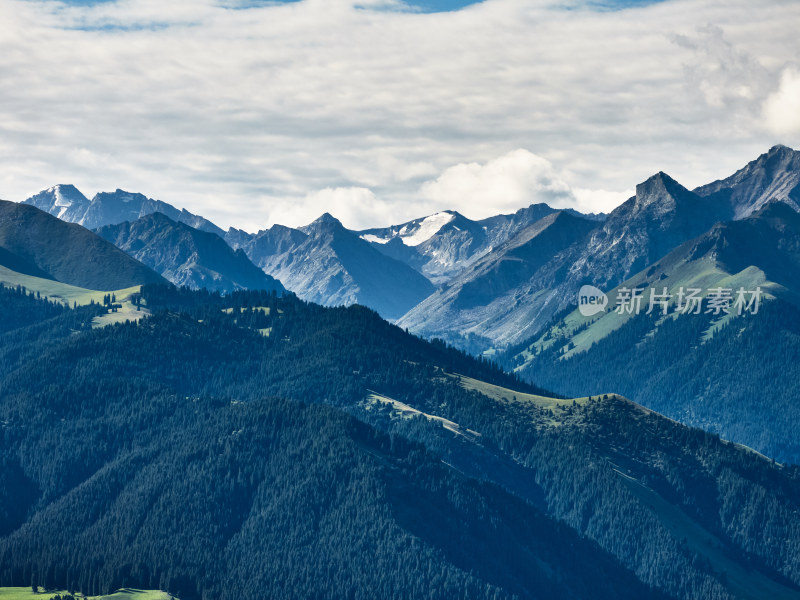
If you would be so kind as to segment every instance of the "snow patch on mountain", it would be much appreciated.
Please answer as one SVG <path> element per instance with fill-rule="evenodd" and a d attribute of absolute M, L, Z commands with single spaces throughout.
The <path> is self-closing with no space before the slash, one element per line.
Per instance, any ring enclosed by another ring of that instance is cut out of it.
<path fill-rule="evenodd" d="M 25 203 L 36 207 L 66 221 L 73 221 L 77 215 L 83 214 L 90 201 L 72 185 L 64 184 L 58 184 L 47 189 L 26 200 Z"/>
<path fill-rule="evenodd" d="M 371 234 L 365 234 L 360 236 L 364 241 L 371 242 L 380 244 L 384 244 L 389 243 L 390 239 L 381 238 L 375 235 Z"/>
<path fill-rule="evenodd" d="M 455 219 L 455 215 L 448 212 L 440 212 L 425 218 L 414 228 L 407 225 L 402 228 L 397 234 L 407 246 L 416 246 L 426 241 L 435 235 L 445 225 Z"/>
<path fill-rule="evenodd" d="M 64 197 L 61 191 L 60 186 L 56 186 L 47 190 L 53 193 L 55 198 L 54 205 L 58 207 L 68 207 L 72 205 L 72 201 Z"/>

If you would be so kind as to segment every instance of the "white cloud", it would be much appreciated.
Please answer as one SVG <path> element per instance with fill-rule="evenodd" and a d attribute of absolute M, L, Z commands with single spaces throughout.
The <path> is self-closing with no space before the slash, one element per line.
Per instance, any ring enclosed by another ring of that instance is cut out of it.
<path fill-rule="evenodd" d="M 575 197 L 575 203 L 572 207 L 581 212 L 587 213 L 608 213 L 635 194 L 635 189 L 625 190 L 621 192 L 598 189 L 575 188 L 572 190 Z"/>
<path fill-rule="evenodd" d="M 119 0 L 86 6 L 50 0 L 0 0 L 0 166 L 0 197 L 22 199 L 57 182 L 72 182 L 88 194 L 120 186 L 158 197 L 228 225 L 262 227 L 280 215 L 310 220 L 326 210 L 324 190 L 345 190 L 371 207 L 365 215 L 396 221 L 445 208 L 439 201 L 466 202 L 451 207 L 492 212 L 507 211 L 547 196 L 560 200 L 558 185 L 567 186 L 576 203 L 599 208 L 660 169 L 690 187 L 727 175 L 778 141 L 775 123 L 791 124 L 793 77 L 785 74 L 787 58 L 800 56 L 800 3 L 772 0 L 755 4 L 750 0 L 669 0 L 651 6 L 620 11 L 565 10 L 542 1 L 488 0 L 460 12 L 435 14 L 356 9 L 356 0 L 312 0 L 231 11 L 214 0 Z M 477 195 L 455 176 L 459 174 L 485 191 L 480 206 L 465 199 Z M 530 155 L 512 159 L 514 148 L 525 148 Z M 368 189 L 375 201 L 351 192 Z M 552 162 L 551 173 L 533 156 Z M 421 184 L 440 176 L 420 194 Z M 582 195 L 577 190 L 607 190 Z M 292 212 L 292 202 L 307 208 Z"/>
<path fill-rule="evenodd" d="M 550 162 L 522 148 L 483 163 L 462 163 L 447 168 L 436 178 L 425 182 L 402 199 L 389 200 L 379 197 L 367 187 L 349 187 L 327 188 L 307 194 L 301 198 L 263 198 L 261 204 L 267 207 L 269 225 L 277 223 L 296 227 L 308 224 L 325 212 L 333 213 L 346 227 L 357 230 L 396 224 L 445 209 L 457 210 L 469 218 L 478 219 L 503 212 L 510 213 L 534 203 L 544 202 L 556 208 L 572 208 L 585 212 L 608 212 L 633 194 L 630 189 L 621 193 L 598 189 L 571 188 Z"/>
<path fill-rule="evenodd" d="M 569 186 L 557 173 L 549 161 L 524 149 L 518 149 L 483 164 L 473 163 L 462 163 L 446 169 L 436 180 L 425 183 L 421 189 L 421 196 L 440 209 L 454 209 L 471 218 L 484 218 L 500 212 L 513 212 L 522 207 L 535 203 L 544 202 L 558 208 L 575 206 L 575 198 Z"/>
<path fill-rule="evenodd" d="M 307 224 L 319 217 L 322 213 L 327 212 L 339 219 L 345 227 L 356 230 L 385 225 L 393 219 L 393 206 L 377 198 L 373 192 L 365 188 L 348 187 L 350 188 L 328 188 L 309 194 L 298 200 L 285 200 L 277 205 L 270 213 L 270 224 L 278 223 L 293 226 L 299 226 Z"/>
<path fill-rule="evenodd" d="M 781 135 L 795 135 L 800 134 L 800 71 L 789 66 L 782 72 L 779 89 L 769 96 L 764 105 L 764 115 L 767 126 L 772 132 Z"/>
<path fill-rule="evenodd" d="M 693 52 L 695 56 L 684 67 L 690 90 L 699 93 L 710 107 L 720 109 L 728 107 L 732 104 L 757 100 L 765 85 L 769 85 L 770 75 L 768 71 L 760 62 L 747 52 L 736 46 L 727 39 L 722 28 L 714 25 L 707 25 L 697 28 L 694 35 L 673 35 L 675 43 Z"/>
<path fill-rule="evenodd" d="M 573 188 L 566 181 L 566 175 L 558 171 L 551 162 L 524 149 L 518 149 L 483 164 L 473 163 L 459 164 L 445 170 L 437 179 L 424 183 L 421 187 L 420 196 L 428 200 L 435 209 L 454 209 L 471 218 L 478 219 L 502 212 L 509 213 L 531 204 L 544 202 L 555 208 L 571 208 L 584 212 L 608 212 L 633 195 L 632 189 L 619 192 L 600 189 Z"/>

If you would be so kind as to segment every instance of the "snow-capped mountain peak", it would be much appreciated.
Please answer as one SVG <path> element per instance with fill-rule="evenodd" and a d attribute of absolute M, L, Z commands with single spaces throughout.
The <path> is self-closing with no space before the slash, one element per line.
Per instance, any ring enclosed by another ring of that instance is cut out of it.
<path fill-rule="evenodd" d="M 455 219 L 455 215 L 446 211 L 433 214 L 424 218 L 414 226 L 410 224 L 405 225 L 397 234 L 407 246 L 416 246 L 426 241 L 436 234 L 445 225 Z"/>
<path fill-rule="evenodd" d="M 423 218 L 414 220 L 398 226 L 363 233 L 360 237 L 366 241 L 381 244 L 385 244 L 397 237 L 407 246 L 412 247 L 417 246 L 430 239 L 436 234 L 447 224 L 451 222 L 456 218 L 456 214 L 450 211 L 443 211 Z"/>
<path fill-rule="evenodd" d="M 70 184 L 58 184 L 43 191 L 28 199 L 26 203 L 34 206 L 64 220 L 71 221 L 84 212 L 90 203 L 88 199 L 76 188 Z"/>

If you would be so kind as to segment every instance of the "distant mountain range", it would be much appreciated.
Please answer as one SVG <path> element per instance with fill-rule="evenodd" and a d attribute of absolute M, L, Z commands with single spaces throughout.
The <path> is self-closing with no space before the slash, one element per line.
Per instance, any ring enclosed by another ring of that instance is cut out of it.
<path fill-rule="evenodd" d="M 429 336 L 443 336 L 457 344 L 459 334 L 472 334 L 488 339 L 487 345 L 514 343 L 532 334 L 555 314 L 573 302 L 577 292 L 584 283 L 591 283 L 602 289 L 608 289 L 660 257 L 679 244 L 701 233 L 731 213 L 725 200 L 703 198 L 692 193 L 663 173 L 659 173 L 636 187 L 636 195 L 617 208 L 599 226 L 586 220 L 559 224 L 567 230 L 558 237 L 561 243 L 541 245 L 533 263 L 517 277 L 507 279 L 497 294 L 491 286 L 482 293 L 483 301 L 464 304 L 459 295 L 445 291 L 430 298 L 401 319 L 400 325 Z M 481 265 L 461 274 L 462 281 L 479 281 Z M 508 242 L 512 247 L 526 244 L 526 231 L 519 242 L 513 238 Z"/>
<path fill-rule="evenodd" d="M 780 364 L 780 360 L 738 355 L 751 379 L 724 393 L 737 409 L 723 408 L 710 398 L 730 380 L 729 369 L 702 366 L 709 344 L 733 343 L 721 332 L 733 319 L 696 319 L 686 340 L 676 341 L 673 326 L 609 311 L 587 320 L 576 309 L 577 291 L 588 283 L 606 292 L 613 307 L 621 287 L 667 287 L 673 294 L 680 286 L 762 288 L 766 301 L 780 299 L 763 318 L 749 320 L 746 329 L 755 339 L 769 326 L 788 340 L 774 349 L 775 353 L 791 348 L 792 330 L 771 313 L 793 315 L 789 306 L 800 305 L 800 252 L 796 233 L 800 191 L 800 152 L 777 145 L 728 178 L 690 190 L 662 172 L 636 186 L 636 194 L 608 215 L 586 215 L 535 204 L 511 214 L 473 221 L 451 210 L 386 228 L 350 231 L 329 213 L 302 228 L 277 225 L 254 234 L 234 229 L 223 231 L 201 217 L 134 193 L 98 194 L 91 202 L 72 186 L 56 186 L 26 201 L 62 218 L 87 224 L 126 219 L 97 229 L 100 235 L 176 284 L 228 292 L 240 289 L 289 289 L 303 299 L 328 306 L 363 304 L 422 337 L 440 338 L 471 353 L 490 353 L 524 377 L 566 394 L 591 393 L 597 382 L 684 422 L 715 431 L 777 457 L 800 460 L 800 444 L 791 430 L 773 427 L 767 437 L 760 417 L 793 410 L 787 403 L 796 391 L 789 382 L 761 369 L 766 364 Z M 36 276 L 58 277 L 53 266 L 0 243 L 0 261 Z M 635 350 L 643 340 L 664 352 L 679 348 L 696 363 L 688 371 L 676 368 L 655 372 L 653 364 L 679 364 L 664 355 L 644 363 Z M 770 410 L 758 411 L 751 403 L 756 385 L 766 385 L 768 378 L 775 398 Z M 651 390 L 666 381 L 687 391 L 668 398 Z M 609 359 L 611 351 L 628 357 L 624 363 Z M 598 371 L 594 363 L 618 366 Z M 82 283 L 110 285 L 96 278 Z M 696 399 L 706 398 L 701 411 Z"/>
<path fill-rule="evenodd" d="M 571 306 L 575 308 L 578 290 L 587 283 L 607 291 L 659 260 L 679 245 L 711 229 L 716 223 L 751 214 L 763 205 L 766 198 L 783 201 L 794 207 L 800 194 L 800 153 L 783 146 L 776 146 L 727 180 L 690 191 L 664 173 L 658 173 L 636 187 L 636 195 L 611 212 L 603 222 L 587 233 L 584 228 L 574 228 L 575 238 L 568 247 L 551 246 L 537 257 L 535 272 L 525 271 L 518 279 L 508 280 L 494 294 L 491 286 L 484 295 L 484 301 L 467 305 L 459 302 L 460 295 L 448 289 L 447 285 L 413 309 L 399 321 L 401 325 L 428 337 L 442 337 L 455 344 L 475 350 L 499 347 L 520 342 L 540 329 L 555 315 Z M 453 283 L 479 279 L 482 266 L 474 265 L 463 272 Z M 475 340 L 483 341 L 476 348 Z M 510 245 L 518 244 L 511 238 Z"/>
<path fill-rule="evenodd" d="M 596 222 L 564 212 L 554 212 L 528 226 L 443 285 L 432 295 L 411 310 L 398 322 L 401 326 L 446 340 L 460 346 L 464 346 L 463 339 L 476 341 L 469 349 L 480 350 L 493 343 L 489 338 L 493 325 L 515 331 L 525 331 L 536 323 L 537 313 L 525 310 L 526 303 L 542 299 L 541 295 L 533 294 L 525 287 L 550 260 L 572 246 L 576 241 L 587 237 L 596 227 Z"/>
<path fill-rule="evenodd" d="M 800 153 L 784 146 L 776 146 L 732 176 L 690 191 L 663 172 L 638 185 L 634 196 L 606 216 L 556 210 L 544 204 L 535 204 L 514 213 L 473 221 L 456 212 L 446 211 L 389 227 L 352 232 L 327 213 L 306 227 L 293 228 L 277 225 L 254 234 L 232 228 L 225 232 L 204 218 L 161 201 L 122 191 L 97 194 L 91 201 L 72 186 L 58 185 L 25 201 L 65 220 L 93 228 L 129 224 L 123 233 L 106 229 L 104 235 L 135 257 L 148 257 L 145 261 L 174 283 L 196 287 L 210 285 L 222 291 L 266 285 L 240 257 L 233 260 L 224 246 L 206 239 L 205 251 L 192 258 L 175 250 L 177 237 L 152 234 L 152 222 L 132 223 L 153 213 L 163 213 L 173 221 L 220 237 L 234 250 L 243 250 L 250 262 L 303 299 L 326 305 L 364 304 L 422 336 L 443 338 L 473 352 L 502 348 L 526 339 L 575 301 L 577 290 L 586 283 L 609 290 L 720 222 L 744 218 L 776 199 L 796 209 L 800 206 Z M 200 239 L 183 226 L 181 239 Z"/>
<path fill-rule="evenodd" d="M 141 259 L 175 284 L 229 291 L 266 285 L 260 278 L 241 279 L 243 270 L 253 272 L 238 259 L 232 262 L 225 248 L 206 237 L 205 251 L 201 253 L 176 248 L 177 239 L 200 239 L 185 227 L 180 228 L 181 236 L 155 235 L 149 214 L 163 214 L 172 221 L 223 238 L 233 250 L 242 250 L 253 263 L 303 299 L 330 306 L 337 305 L 362 304 L 374 309 L 386 318 L 398 319 L 435 291 L 436 286 L 459 274 L 523 229 L 558 211 L 544 204 L 535 204 L 509 215 L 500 215 L 475 222 L 451 210 L 388 228 L 359 231 L 346 230 L 333 216 L 327 214 L 305 227 L 293 228 L 278 225 L 254 234 L 232 228 L 226 232 L 204 218 L 161 201 L 121 190 L 111 193 L 97 193 L 91 201 L 72 185 L 57 185 L 24 201 L 61 219 L 100 231 L 102 235 L 136 258 Z M 605 214 L 581 216 L 595 222 L 603 221 Z"/>
<path fill-rule="evenodd" d="M 308 226 L 298 229 L 276 226 L 251 236 L 239 231 L 230 232 L 228 238 L 233 246 L 244 251 L 256 265 L 279 280 L 289 289 L 303 299 L 325 305 L 339 305 L 362 304 L 374 309 L 387 319 L 398 318 L 434 291 L 434 286 L 429 280 L 406 264 L 381 253 L 353 232 L 344 228 L 338 220 L 326 213 Z"/>
<path fill-rule="evenodd" d="M 723 198 L 730 204 L 734 218 L 739 219 L 748 216 L 771 201 L 778 200 L 784 202 L 796 210 L 800 210 L 800 153 L 779 144 L 726 179 L 713 182 L 695 189 L 695 193 L 702 196 L 717 196 Z"/>
<path fill-rule="evenodd" d="M 477 221 L 473 221 L 454 211 L 446 211 L 391 227 L 360 231 L 359 235 L 384 253 L 408 264 L 422 273 L 437 285 L 446 282 L 501 245 L 523 229 L 543 218 L 558 211 L 545 204 L 540 203 L 521 209 L 514 214 L 500 215 Z M 606 217 L 602 214 L 584 215 L 573 210 L 566 210 L 569 214 L 600 222 Z"/>
<path fill-rule="evenodd" d="M 132 193 L 119 189 L 114 192 L 102 192 L 95 195 L 91 201 L 72 185 L 57 185 L 28 198 L 25 202 L 66 221 L 80 224 L 89 229 L 95 229 L 103 226 L 133 221 L 146 215 L 158 212 L 164 214 L 173 220 L 181 222 L 201 230 L 224 236 L 224 231 L 206 219 L 162 201 L 151 199 L 139 193 Z"/>
<path fill-rule="evenodd" d="M 201 217 L 134 193 L 98 194 L 91 202 L 72 186 L 56 186 L 22 203 L 0 202 L 0 275 L 11 273 L 46 290 L 51 281 L 103 292 L 134 287 L 123 314 L 89 301 L 69 303 L 38 298 L 39 287 L 0 286 L 0 585 L 71 586 L 93 596 L 123 586 L 161 588 L 188 600 L 264 597 L 557 598 L 789 599 L 800 593 L 800 434 L 800 153 L 778 145 L 725 180 L 690 190 L 662 172 L 637 185 L 635 195 L 605 217 L 536 206 L 476 222 L 450 210 L 383 229 L 351 232 L 329 213 L 301 228 L 276 225 L 258 233 L 220 229 Z M 712 289 L 763 291 L 757 310 L 680 312 L 681 291 L 691 288 L 708 304 Z M 633 289 L 664 291 L 667 310 L 614 311 L 616 303 Z M 585 317 L 576 305 L 579 288 L 590 283 L 609 299 L 606 309 Z M 467 353 L 421 337 L 442 337 Z M 179 289 L 167 282 L 222 292 Z"/>
<path fill-rule="evenodd" d="M 161 274 L 174 284 L 189 287 L 193 289 L 206 288 L 210 290 L 228 292 L 241 289 L 259 289 L 284 293 L 285 289 L 279 282 L 254 265 L 241 250 L 235 251 L 218 235 L 191 227 L 181 222 L 174 221 L 164 214 L 157 212 L 142 217 L 132 222 L 125 222 L 115 225 L 107 225 L 96 230 L 97 234 Z"/>

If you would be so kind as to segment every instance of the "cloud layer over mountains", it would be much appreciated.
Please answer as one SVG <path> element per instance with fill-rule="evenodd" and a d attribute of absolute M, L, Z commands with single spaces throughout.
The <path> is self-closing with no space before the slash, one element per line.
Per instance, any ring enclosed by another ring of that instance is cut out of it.
<path fill-rule="evenodd" d="M 276 222 L 298 226 L 331 209 L 353 228 L 383 225 L 451 207 L 475 219 L 540 201 L 592 211 L 608 210 L 632 194 L 628 186 L 662 168 L 691 187 L 726 175 L 763 148 L 778 143 L 797 146 L 800 141 L 800 76 L 799 3 L 777 0 L 765 3 L 673 0 L 625 10 L 594 10 L 597 3 L 488 0 L 456 12 L 420 14 L 399 3 L 307 0 L 288 4 L 133 0 L 94 3 L 0 0 L 0 77 L 5 91 L 0 99 L 0 196 L 18 201 L 58 180 L 92 192 L 113 186 L 135 189 L 203 214 L 217 223 L 254 230 Z"/>

